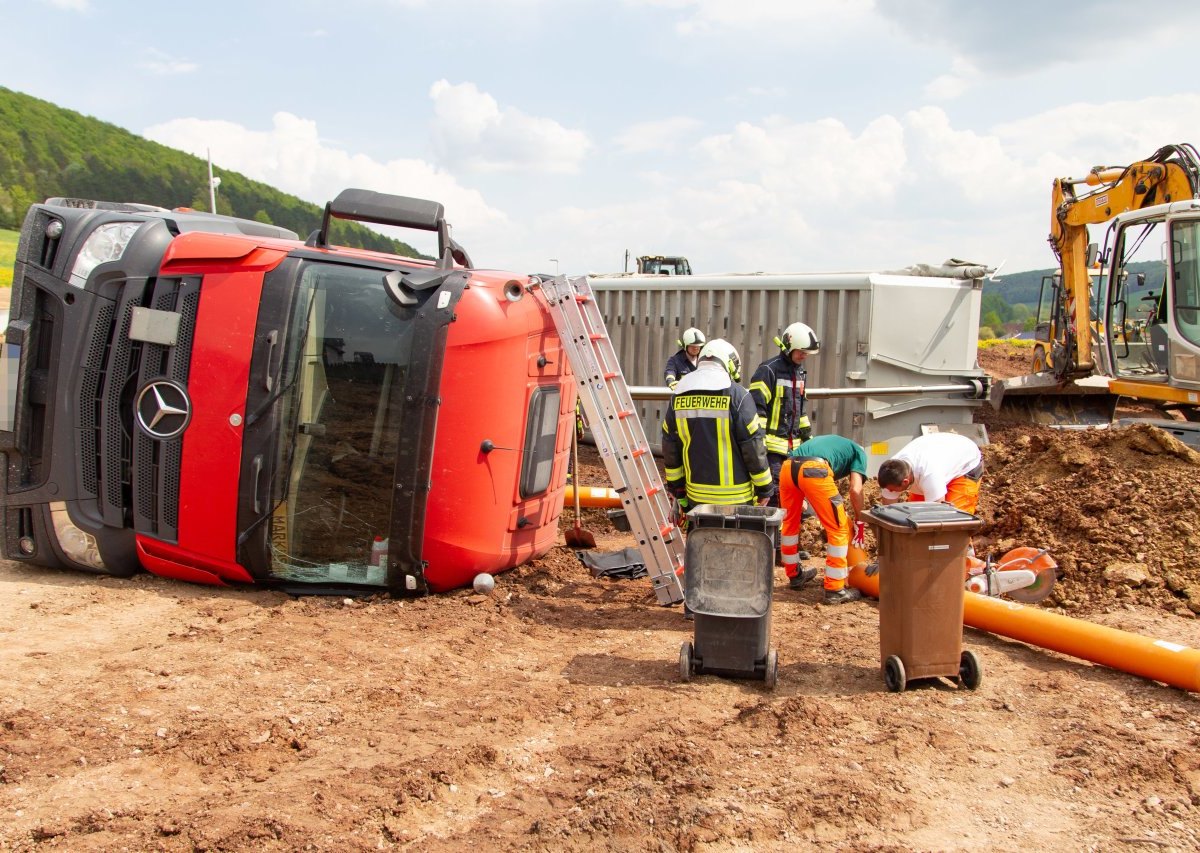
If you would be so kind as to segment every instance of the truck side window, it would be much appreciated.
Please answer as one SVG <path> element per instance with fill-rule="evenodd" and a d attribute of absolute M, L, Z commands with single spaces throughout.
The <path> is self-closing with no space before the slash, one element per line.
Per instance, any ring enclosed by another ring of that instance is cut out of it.
<path fill-rule="evenodd" d="M 560 390 L 558 385 L 537 387 L 530 396 L 520 479 L 520 497 L 527 498 L 545 492 L 550 483 L 554 460 L 559 416 Z"/>

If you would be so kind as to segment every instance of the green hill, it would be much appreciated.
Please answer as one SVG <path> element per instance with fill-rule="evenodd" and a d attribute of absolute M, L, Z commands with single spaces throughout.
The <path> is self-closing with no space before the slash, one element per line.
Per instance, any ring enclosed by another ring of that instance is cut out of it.
<path fill-rule="evenodd" d="M 1001 272 L 999 281 L 984 281 L 983 294 L 995 293 L 1010 305 L 1024 304 L 1035 308 L 1038 302 L 1042 279 L 1057 272 L 1056 268 L 1005 274 Z M 1131 263 L 1128 267 L 1130 273 L 1146 273 L 1146 287 L 1153 289 L 1161 288 L 1165 275 L 1165 265 L 1159 261 Z"/>
<path fill-rule="evenodd" d="M 145 139 L 116 126 L 0 86 L 0 229 L 19 229 L 28 205 L 56 196 L 148 203 L 168 208 L 182 207 L 209 210 L 208 167 L 204 160 Z M 322 208 L 231 171 L 221 169 L 217 206 L 220 213 L 277 224 L 305 237 L 321 225 Z M 416 257 L 414 248 L 354 223 L 333 221 L 331 242 Z M 11 258 L 5 266 L 11 271 Z"/>
<path fill-rule="evenodd" d="M 6 287 L 11 286 L 13 277 L 13 269 L 19 236 L 19 232 L 6 230 L 0 230 L 0 287 Z"/>

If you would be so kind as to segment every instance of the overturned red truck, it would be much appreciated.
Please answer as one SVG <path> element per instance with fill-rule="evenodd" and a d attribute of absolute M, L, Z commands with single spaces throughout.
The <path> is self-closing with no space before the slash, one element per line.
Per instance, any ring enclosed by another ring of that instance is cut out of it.
<path fill-rule="evenodd" d="M 55 198 L 30 208 L 21 232 L 3 353 L 0 449 L 5 454 L 3 555 L 10 560 L 124 576 L 145 569 L 160 575 L 209 584 L 266 584 L 298 592 L 381 591 L 407 596 L 463 586 L 479 572 L 499 573 L 551 548 L 562 506 L 576 394 L 571 370 L 535 277 L 474 268 L 466 252 L 452 238 L 441 203 L 348 189 L 326 206 L 321 227 L 305 241 L 285 229 L 241 219 L 138 205 Z M 436 231 L 439 257 L 431 261 L 329 245 L 332 218 Z"/>

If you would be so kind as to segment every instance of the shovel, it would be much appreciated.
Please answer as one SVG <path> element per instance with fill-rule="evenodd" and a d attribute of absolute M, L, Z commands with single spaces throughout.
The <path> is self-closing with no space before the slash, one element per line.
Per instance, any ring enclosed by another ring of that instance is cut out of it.
<path fill-rule="evenodd" d="M 581 527 L 580 492 L 579 476 L 578 433 L 572 428 L 573 441 L 572 446 L 573 483 L 575 519 L 574 528 L 566 530 L 565 539 L 567 546 L 576 549 L 591 549 L 596 547 L 596 542 L 593 534 Z"/>

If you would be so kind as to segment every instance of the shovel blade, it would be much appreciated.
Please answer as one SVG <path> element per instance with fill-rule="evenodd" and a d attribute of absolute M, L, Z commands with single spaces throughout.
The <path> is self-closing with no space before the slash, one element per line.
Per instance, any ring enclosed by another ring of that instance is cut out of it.
<path fill-rule="evenodd" d="M 581 549 L 588 549 L 595 548 L 597 543 L 592 533 L 578 526 L 568 529 L 565 533 L 565 540 L 567 545 L 572 548 Z"/>

